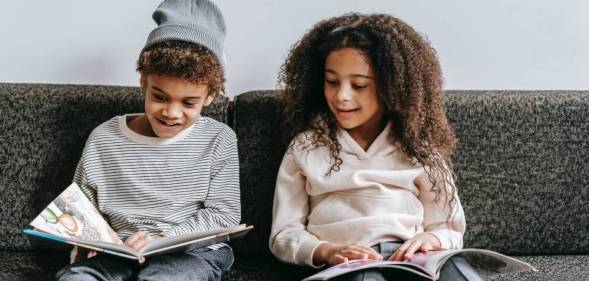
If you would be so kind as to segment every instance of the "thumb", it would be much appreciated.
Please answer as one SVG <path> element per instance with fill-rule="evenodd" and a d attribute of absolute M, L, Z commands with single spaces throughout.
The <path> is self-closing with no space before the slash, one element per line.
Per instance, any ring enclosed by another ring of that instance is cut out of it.
<path fill-rule="evenodd" d="M 348 258 L 345 257 L 341 255 L 338 254 L 334 256 L 334 261 L 333 265 L 343 263 L 348 262 Z"/>

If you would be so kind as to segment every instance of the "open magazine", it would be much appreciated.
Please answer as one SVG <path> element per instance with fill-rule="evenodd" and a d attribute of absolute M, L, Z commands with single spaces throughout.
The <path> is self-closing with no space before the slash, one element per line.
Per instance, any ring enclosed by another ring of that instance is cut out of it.
<path fill-rule="evenodd" d="M 73 183 L 42 211 L 30 224 L 34 229 L 24 229 L 23 233 L 30 236 L 68 244 L 118 256 L 137 260 L 143 264 L 146 256 L 179 251 L 185 251 L 225 242 L 245 235 L 253 226 L 242 225 L 213 230 L 157 239 L 150 242 L 138 251 L 126 246 L 116 233 L 103 218 L 94 206 L 80 189 L 77 184 Z"/>
<path fill-rule="evenodd" d="M 370 260 L 352 260 L 348 262 L 336 265 L 322 271 L 302 280 L 304 281 L 319 280 L 326 280 L 340 275 L 359 270 L 370 268 L 379 268 L 392 271 L 397 270 L 401 270 L 413 273 L 417 276 L 421 276 L 425 280 L 435 280 L 439 279 L 440 271 L 445 262 L 453 256 L 458 255 L 462 256 L 481 276 L 489 276 L 497 274 L 530 270 L 537 271 L 534 267 L 529 264 L 511 257 L 490 250 L 476 249 L 462 249 L 458 250 L 451 250 L 431 251 L 427 253 L 416 253 L 410 261 L 392 261 Z"/>

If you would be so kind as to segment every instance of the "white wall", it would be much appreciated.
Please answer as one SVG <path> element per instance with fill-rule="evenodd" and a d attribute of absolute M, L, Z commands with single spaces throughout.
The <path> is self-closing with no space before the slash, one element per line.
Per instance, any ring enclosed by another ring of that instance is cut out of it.
<path fill-rule="evenodd" d="M 589 89 L 589 1 L 583 0 L 550 1 L 546 0 L 450 0 L 442 1 L 420 0 L 295 0 L 286 1 L 272 0 L 216 0 L 226 18 L 228 29 L 226 46 L 228 59 L 228 95 L 232 96 L 250 90 L 275 88 L 277 72 L 290 47 L 315 21 L 350 11 L 379 12 L 390 13 L 403 19 L 428 37 L 440 57 L 447 89 Z M 160 0 L 50 0 L 4 1 L 0 21 L 0 82 L 52 83 L 137 85 L 138 76 L 134 70 L 135 61 L 148 33 L 155 25 L 150 16 Z"/>

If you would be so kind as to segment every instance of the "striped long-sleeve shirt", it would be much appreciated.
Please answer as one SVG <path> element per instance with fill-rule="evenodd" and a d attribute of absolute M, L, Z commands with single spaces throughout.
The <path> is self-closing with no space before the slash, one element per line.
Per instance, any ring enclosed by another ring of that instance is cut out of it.
<path fill-rule="evenodd" d="M 127 116 L 115 117 L 99 126 L 91 133 L 77 167 L 74 179 L 123 240 L 139 230 L 151 235 L 171 236 L 237 225 L 240 221 L 239 170 L 236 137 L 234 132 L 224 124 L 206 117 L 200 117 L 197 122 L 174 137 L 167 139 L 141 136 L 127 127 Z"/>

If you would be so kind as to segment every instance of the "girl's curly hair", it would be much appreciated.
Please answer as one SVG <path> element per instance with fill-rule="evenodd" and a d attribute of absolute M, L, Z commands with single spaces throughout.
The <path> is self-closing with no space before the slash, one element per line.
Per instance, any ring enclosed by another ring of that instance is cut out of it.
<path fill-rule="evenodd" d="M 193 43 L 181 41 L 172 40 L 154 44 L 142 51 L 137 62 L 136 70 L 144 76 L 151 74 L 167 75 L 198 84 L 203 83 L 208 84 L 209 92 L 214 97 L 224 92 L 224 84 L 225 79 L 223 67 L 213 52 L 207 48 L 201 45 Z"/>
<path fill-rule="evenodd" d="M 306 135 L 311 144 L 304 145 L 304 149 L 312 149 L 322 145 L 330 149 L 332 157 L 332 165 L 327 174 L 338 170 L 343 160 L 339 157 L 341 146 L 336 137 L 338 128 L 335 118 L 328 108 L 324 93 L 324 68 L 326 57 L 330 52 L 343 48 L 354 48 L 362 53 L 375 72 L 378 96 L 384 107 L 385 115 L 393 124 L 390 137 L 395 140 L 412 163 L 420 163 L 425 167 L 437 201 L 442 193 L 450 207 L 454 198 L 456 177 L 453 171 L 451 157 L 456 141 L 455 136 L 446 118 L 443 98 L 441 70 L 436 53 L 427 41 L 410 26 L 401 20 L 387 14 L 367 14 L 351 13 L 322 21 L 313 26 L 292 48 L 280 72 L 278 80 L 283 92 L 286 133 L 285 142 L 306 131 L 314 132 Z"/>

